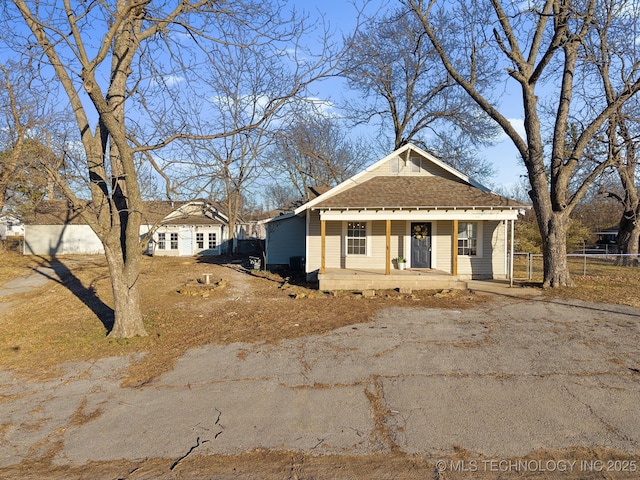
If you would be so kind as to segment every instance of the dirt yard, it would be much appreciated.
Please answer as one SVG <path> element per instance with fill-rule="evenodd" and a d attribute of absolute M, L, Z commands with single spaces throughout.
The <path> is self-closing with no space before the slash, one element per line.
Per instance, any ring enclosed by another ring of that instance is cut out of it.
<path fill-rule="evenodd" d="M 392 291 L 379 292 L 374 298 L 364 298 L 358 293 L 345 292 L 335 295 L 320 292 L 311 286 L 274 273 L 247 270 L 240 264 L 213 264 L 193 258 L 145 258 L 142 281 L 145 322 L 148 337 L 123 340 L 105 339 L 106 330 L 101 319 L 109 317 L 112 298 L 107 268 L 102 257 L 70 257 L 53 259 L 10 255 L 2 257 L 4 265 L 0 269 L 0 285 L 15 277 L 31 275 L 36 268 L 54 266 L 63 279 L 54 278 L 43 288 L 5 298 L 10 304 L 2 322 L 6 334 L 0 338 L 0 364 L 28 378 L 45 378 L 57 374 L 56 366 L 64 362 L 99 359 L 107 356 L 145 354 L 131 369 L 125 382 L 127 386 L 143 385 L 168 370 L 186 350 L 208 344 L 228 344 L 238 342 L 277 342 L 282 340 L 327 332 L 343 326 L 368 321 L 379 308 L 392 305 L 458 308 L 469 308 L 490 299 L 459 291 L 444 292 L 422 291 L 408 296 Z M 203 274 L 211 274 L 209 286 L 202 283 Z"/>
<path fill-rule="evenodd" d="M 57 274 L 43 286 L 30 292 L 1 297 L 4 307 L 0 314 L 0 372 L 28 385 L 18 393 L 8 385 L 0 386 L 0 403 L 8 404 L 36 394 L 38 385 L 48 385 L 63 377 L 69 362 L 97 362 L 107 358 L 122 358 L 127 366 L 118 382 L 122 391 L 139 392 L 156 385 L 159 377 L 175 369 L 181 357 L 199 347 L 233 346 L 237 360 L 252 359 L 257 353 L 250 345 L 262 345 L 261 350 L 274 348 L 372 322 L 378 312 L 395 307 L 491 312 L 495 301 L 504 306 L 505 299 L 466 291 L 441 292 L 425 291 L 406 296 L 393 291 L 378 292 L 374 298 L 365 298 L 358 293 L 326 294 L 291 278 L 269 273 L 248 271 L 238 264 L 217 265 L 192 259 L 146 258 L 142 281 L 147 337 L 124 340 L 108 340 L 103 322 L 109 315 L 112 301 L 106 267 L 101 257 L 43 259 L 2 255 L 0 271 L 0 285 L 16 277 L 33 274 L 35 268 L 53 268 Z M 0 471 L 0 478 L 55 478 L 191 479 L 272 478 L 276 479 L 377 478 L 383 479 L 532 478 L 605 479 L 637 478 L 638 457 L 603 447 L 578 447 L 566 449 L 537 448 L 525 456 L 510 456 L 505 460 L 538 466 L 528 471 L 496 468 L 461 447 L 441 457 L 444 464 L 436 462 L 434 455 L 412 454 L 389 443 L 384 454 L 338 455 L 279 449 L 257 449 L 239 454 L 191 455 L 186 450 L 184 458 L 154 458 L 95 461 L 81 464 L 61 465 L 54 461 L 64 447 L 65 431 L 91 423 L 100 412 L 88 413 L 85 403 L 72 416 L 70 424 L 55 429 L 49 437 L 31 446 L 32 454 Z M 378 436 L 390 439 L 384 419 L 393 413 L 372 388 L 364 389 Z M 582 469 L 562 470 L 558 467 L 573 461 L 594 467 L 589 471 Z M 611 364 L 623 370 L 632 368 L 619 359 L 613 351 L 609 356 Z M 626 462 L 627 471 L 606 469 L 608 462 Z M 16 426 L 2 421 L 0 436 L 9 436 Z M 444 339 L 433 344 L 446 350 L 448 343 Z M 466 344 L 455 340 L 451 346 L 467 348 Z M 211 284 L 202 283 L 205 274 L 210 274 Z M 330 388 L 315 381 L 313 389 Z M 567 326 L 555 323 L 553 329 L 566 330 Z M 637 324 L 630 330 L 637 336 Z M 498 321 L 489 330 L 500 327 Z M 33 432 L 41 428 L 34 423 Z"/>

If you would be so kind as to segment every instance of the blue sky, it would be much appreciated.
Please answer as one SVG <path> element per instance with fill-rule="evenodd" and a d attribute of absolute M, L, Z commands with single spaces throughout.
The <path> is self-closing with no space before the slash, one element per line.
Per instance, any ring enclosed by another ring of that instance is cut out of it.
<path fill-rule="evenodd" d="M 507 189 L 521 182 L 521 175 L 526 175 L 526 171 L 511 140 L 503 134 L 495 145 L 482 151 L 481 155 L 494 165 L 496 172 L 488 183 L 496 187 L 502 186 Z M 304 0 L 290 0 L 288 3 L 300 11 L 307 11 L 312 17 L 318 13 L 322 13 L 333 29 L 347 33 L 354 28 L 356 20 L 356 11 L 353 5 L 348 0 L 326 0 L 322 1 Z M 520 99 L 519 92 L 508 92 L 502 98 L 501 112 L 506 115 L 524 136 L 520 112 Z M 367 9 L 367 13 L 374 13 L 378 11 L 383 14 L 398 4 L 392 0 L 372 0 Z M 336 92 L 327 90 L 327 95 L 336 98 Z"/>

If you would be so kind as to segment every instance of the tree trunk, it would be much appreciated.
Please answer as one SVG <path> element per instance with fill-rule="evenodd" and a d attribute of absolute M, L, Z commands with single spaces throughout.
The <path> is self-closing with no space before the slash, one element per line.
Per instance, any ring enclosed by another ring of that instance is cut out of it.
<path fill-rule="evenodd" d="M 566 242 L 568 226 L 566 222 L 554 215 L 549 223 L 548 232 L 543 237 L 543 249 L 544 273 L 543 288 L 569 286 L 573 286 L 573 282 L 570 276 L 567 260 Z"/>
<path fill-rule="evenodd" d="M 638 255 L 640 235 L 640 222 L 638 222 L 636 212 L 632 210 L 623 212 L 619 225 L 619 230 L 616 239 L 619 254 L 630 255 L 635 255 L 635 257 L 627 256 L 616 259 L 616 265 L 627 266 L 638 266 Z"/>
<path fill-rule="evenodd" d="M 142 252 L 137 250 L 130 251 L 124 262 L 118 239 L 118 245 L 114 245 L 113 249 L 105 247 L 105 253 L 110 273 L 114 302 L 114 324 L 107 337 L 116 338 L 127 338 L 147 335 L 144 325 L 141 307 L 141 299 L 138 285 L 140 280 L 139 276 Z"/>
<path fill-rule="evenodd" d="M 574 285 L 570 275 L 567 260 L 566 240 L 570 220 L 566 211 L 559 212 L 553 210 L 548 194 L 538 185 L 539 189 L 537 196 L 534 189 L 530 192 L 542 240 L 543 268 L 543 288 L 553 288 Z"/>

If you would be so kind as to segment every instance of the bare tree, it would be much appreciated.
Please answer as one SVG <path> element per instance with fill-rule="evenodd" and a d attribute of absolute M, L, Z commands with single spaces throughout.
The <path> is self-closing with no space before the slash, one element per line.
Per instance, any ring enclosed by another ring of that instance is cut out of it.
<path fill-rule="evenodd" d="M 608 197 L 616 199 L 622 209 L 617 237 L 618 253 L 638 256 L 640 244 L 640 198 L 637 187 L 638 145 L 640 120 L 636 113 L 639 105 L 637 97 L 620 106 L 611 117 L 606 129 L 606 154 L 612 161 L 623 192 L 617 192 L 611 188 L 600 188 L 601 192 L 606 192 Z M 610 75 L 611 69 L 615 69 L 618 62 L 625 63 L 625 58 L 629 58 L 636 47 L 633 42 L 629 42 L 629 30 L 620 28 L 612 29 L 596 29 L 591 36 L 587 37 L 585 44 L 588 52 L 594 58 L 593 65 L 601 81 L 605 99 L 608 104 L 615 102 L 616 93 L 618 89 L 617 80 Z M 640 5 L 632 2 L 621 3 L 611 0 L 602 2 L 602 7 L 595 15 L 611 15 L 621 8 L 632 16 L 640 14 Z M 620 263 L 638 265 L 638 260 L 624 257 Z M 608 50 L 599 47 L 604 43 L 609 44 Z M 628 22 L 627 27 L 633 27 L 633 22 Z"/>
<path fill-rule="evenodd" d="M 286 178 L 296 191 L 301 199 L 308 199 L 308 187 L 333 187 L 356 173 L 371 160 L 371 149 L 362 139 L 350 138 L 348 130 L 341 125 L 338 118 L 307 109 L 293 116 L 292 122 L 283 126 L 276 136 L 275 143 L 269 155 L 274 164 L 272 168 L 277 178 Z"/>
<path fill-rule="evenodd" d="M 489 145 L 497 136 L 499 129 L 497 124 L 487 116 L 451 77 L 444 68 L 436 51 L 424 33 L 419 19 L 405 8 L 397 9 L 373 22 L 368 29 L 355 36 L 343 65 L 343 71 L 349 86 L 361 94 L 357 98 L 347 101 L 346 107 L 350 117 L 361 123 L 378 122 L 384 139 L 392 137 L 391 146 L 396 149 L 409 142 L 420 145 L 467 174 L 485 178 L 493 174 L 491 164 L 477 155 L 477 147 Z"/>
<path fill-rule="evenodd" d="M 204 134 L 193 129 L 195 115 L 204 115 L 209 98 L 217 94 L 200 81 L 204 78 L 203 65 L 212 61 L 225 63 L 225 58 L 210 58 L 214 45 L 235 44 L 250 51 L 257 46 L 271 43 L 284 52 L 287 46 L 297 50 L 305 25 L 297 20 L 283 20 L 278 6 L 266 1 L 212 2 L 208 0 L 186 0 L 179 2 L 155 0 L 100 0 L 89 2 L 14 0 L 2 6 L 5 31 L 15 30 L 15 24 L 27 25 L 30 36 L 16 35 L 7 39 L 18 52 L 34 55 L 43 66 L 40 75 L 54 74 L 49 80 L 60 85 L 71 106 L 84 155 L 83 161 L 91 197 L 90 203 L 82 201 L 64 177 L 52 169 L 47 170 L 77 211 L 102 241 L 110 273 L 114 300 L 114 322 L 109 337 L 128 337 L 145 334 L 138 286 L 144 241 L 139 240 L 143 209 L 138 167 L 141 158 L 159 167 L 154 152 L 180 139 L 219 138 L 255 128 L 281 108 L 293 96 L 301 95 L 310 82 L 330 69 L 331 52 L 300 64 L 288 56 L 291 71 L 283 70 L 286 87 L 278 97 L 266 99 L 263 116 L 250 125 L 243 125 L 235 131 L 224 131 L 215 124 Z M 253 31 L 250 44 L 233 36 L 237 31 Z"/>
<path fill-rule="evenodd" d="M 637 13 L 633 10 L 604 8 L 608 5 L 631 5 L 632 1 L 618 0 L 604 1 L 600 0 L 574 1 L 548 0 L 524 4 L 494 0 L 474 2 L 445 3 L 438 0 L 402 0 L 418 18 L 448 73 L 486 113 L 498 123 L 515 145 L 526 167 L 531 187 L 530 193 L 543 241 L 544 285 L 554 287 L 572 284 L 566 258 L 567 231 L 570 224 L 570 214 L 594 180 L 611 164 L 609 157 L 594 165 L 578 184 L 572 182 L 577 168 L 582 165 L 585 150 L 615 112 L 640 89 L 640 64 L 634 54 L 619 56 L 606 75 L 617 79 L 612 97 L 605 102 L 601 85 L 591 75 L 594 63 L 601 61 L 584 49 L 586 39 L 596 31 L 624 30 L 637 32 Z M 521 137 L 486 89 L 478 81 L 487 71 L 496 72 L 495 67 L 503 67 L 508 76 L 503 82 L 517 85 L 521 94 L 526 138 Z M 580 131 L 573 145 L 568 145 L 567 130 L 572 119 L 579 119 Z M 604 53 L 611 48 L 610 44 L 606 41 L 598 46 Z M 587 96 L 573 97 L 578 85 Z M 545 134 L 552 140 L 545 151 Z M 548 108 L 553 109 L 553 116 L 544 116 Z"/>
<path fill-rule="evenodd" d="M 246 199 L 250 192 L 252 186 L 259 177 L 260 165 L 259 159 L 267 145 L 263 129 L 256 130 L 230 136 L 213 143 L 209 142 L 200 142 L 195 145 L 196 149 L 195 159 L 200 160 L 195 166 L 195 171 L 201 172 L 199 183 L 194 181 L 189 182 L 190 186 L 200 185 L 199 191 L 204 192 L 211 198 L 216 199 L 217 203 L 222 206 L 228 218 L 228 239 L 231 250 L 233 247 L 236 228 L 239 218 L 245 207 Z"/>
<path fill-rule="evenodd" d="M 271 183 L 264 188 L 264 200 L 268 211 L 278 210 L 282 212 L 289 211 L 299 206 L 303 203 L 303 197 L 301 197 L 293 185 L 280 183 Z"/>
<path fill-rule="evenodd" d="M 640 197 L 637 186 L 637 174 L 638 160 L 637 143 L 638 133 L 633 131 L 633 127 L 637 127 L 638 119 L 634 119 L 620 110 L 613 119 L 608 130 L 608 138 L 610 147 L 609 154 L 613 160 L 622 191 L 618 192 L 611 188 L 604 190 L 609 198 L 615 198 L 623 209 L 618 224 L 618 233 L 616 239 L 618 247 L 618 253 L 637 256 L 639 252 L 640 240 Z M 638 258 L 632 259 L 625 256 L 620 263 L 624 265 L 638 265 Z"/>
<path fill-rule="evenodd" d="M 9 61 L 0 65 L 0 115 L 3 119 L 3 127 L 0 133 L 0 213 L 8 202 L 19 213 L 25 214 L 47 193 L 53 196 L 53 186 L 38 164 L 45 163 L 56 169 L 63 165 L 62 153 L 56 153 L 57 143 L 56 127 L 64 119 L 49 110 L 46 99 L 51 95 L 46 86 L 39 84 L 34 75 L 33 67 L 28 60 L 21 62 Z"/>
<path fill-rule="evenodd" d="M 187 144 L 190 154 L 187 158 L 181 156 L 164 161 L 164 171 L 172 172 L 175 194 L 194 198 L 204 194 L 221 205 L 229 219 L 229 244 L 233 245 L 236 224 L 248 196 L 262 172 L 260 157 L 272 139 L 269 130 L 270 125 L 279 120 L 279 114 L 274 113 L 266 117 L 266 111 L 273 100 L 287 95 L 290 88 L 281 54 L 272 42 L 257 44 L 251 33 L 236 27 L 234 38 L 240 41 L 215 44 L 207 53 L 209 60 L 201 79 L 216 95 L 210 99 L 207 115 L 199 119 L 199 124 L 191 126 L 202 136 L 206 136 L 206 132 L 215 127 L 230 134 L 222 138 L 207 140 L 197 139 Z M 215 61 L 216 58 L 225 58 L 224 62 Z M 250 50 L 245 47 L 250 44 L 254 47 Z M 250 125 L 255 125 L 254 129 L 246 129 Z"/>

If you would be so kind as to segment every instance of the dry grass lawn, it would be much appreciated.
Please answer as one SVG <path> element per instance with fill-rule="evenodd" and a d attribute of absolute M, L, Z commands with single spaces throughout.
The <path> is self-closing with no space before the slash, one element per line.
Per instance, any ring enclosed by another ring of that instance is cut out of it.
<path fill-rule="evenodd" d="M 636 266 L 613 266 L 612 260 L 595 257 L 588 257 L 585 267 L 584 257 L 577 256 L 568 258 L 569 267 L 575 286 L 568 288 L 550 289 L 543 293 L 550 298 L 577 299 L 586 301 L 625 305 L 640 308 L 640 290 L 636 287 L 640 282 L 640 268 Z M 540 287 L 542 282 L 542 266 L 541 259 L 537 258 L 534 264 L 533 286 Z M 526 266 L 522 262 L 522 258 L 516 258 L 514 265 L 516 269 L 516 277 L 526 277 Z"/>
<path fill-rule="evenodd" d="M 62 282 L 49 281 L 45 286 L 29 293 L 11 295 L 9 308 L 0 318 L 0 364 L 30 378 L 45 378 L 57 375 L 56 367 L 63 362 L 92 360 L 108 356 L 146 354 L 131 367 L 125 386 L 142 385 L 168 370 L 187 349 L 207 344 L 228 344 L 234 342 L 277 342 L 284 339 L 322 333 L 342 326 L 369 321 L 380 307 L 391 305 L 430 306 L 452 308 L 468 308 L 487 299 L 464 292 L 453 292 L 443 295 L 430 291 L 418 292 L 409 298 L 392 291 L 380 293 L 374 298 L 363 298 L 360 294 L 345 293 L 335 296 L 302 286 L 289 284 L 286 278 L 266 272 L 249 272 L 237 264 L 228 266 L 204 263 L 195 258 L 145 258 L 141 282 L 143 293 L 143 309 L 148 337 L 118 340 L 106 338 L 107 332 L 97 312 L 108 315 L 112 300 L 108 272 L 103 256 L 90 257 L 62 257 L 56 258 L 69 270 Z M 17 277 L 29 275 L 39 266 L 50 266 L 52 259 L 4 253 L 0 257 L 0 284 Z M 197 283 L 204 273 L 213 273 L 213 279 L 223 281 L 218 288 Z"/>

